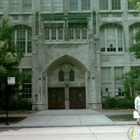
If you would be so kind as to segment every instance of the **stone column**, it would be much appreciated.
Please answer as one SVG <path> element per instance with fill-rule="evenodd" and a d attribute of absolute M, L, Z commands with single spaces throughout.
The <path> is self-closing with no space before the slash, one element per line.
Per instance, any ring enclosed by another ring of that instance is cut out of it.
<path fill-rule="evenodd" d="M 94 109 L 96 109 L 97 100 L 96 93 L 96 85 L 95 81 L 96 77 L 94 76 L 96 76 L 95 72 L 96 74 L 95 67 L 95 49 L 93 48 L 95 48 L 94 44 L 95 46 L 94 41 L 94 37 L 92 33 L 90 33 L 89 36 L 89 49 L 90 55 L 89 53 L 90 62 L 89 69 L 90 69 L 89 84 L 89 108 Z"/>
<path fill-rule="evenodd" d="M 44 55 L 43 51 L 44 53 L 43 47 L 44 37 L 42 33 L 40 31 L 40 34 L 39 34 L 37 39 L 35 39 L 34 44 L 35 48 L 34 46 L 33 55 L 33 76 L 34 74 L 33 79 L 33 99 L 34 97 L 33 104 L 33 109 L 36 110 L 41 110 L 45 109 L 43 107 L 44 102 L 43 104 L 43 80 L 44 82 L 43 77 L 43 58 L 44 60 L 43 53 Z"/>

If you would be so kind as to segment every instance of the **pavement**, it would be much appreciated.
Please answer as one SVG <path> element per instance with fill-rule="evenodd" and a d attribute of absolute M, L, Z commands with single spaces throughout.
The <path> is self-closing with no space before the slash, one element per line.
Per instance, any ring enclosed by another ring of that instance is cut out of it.
<path fill-rule="evenodd" d="M 113 121 L 109 119 L 106 115 L 119 115 L 128 114 L 132 114 L 132 111 L 124 112 L 123 111 L 119 112 L 102 112 L 94 110 L 86 109 L 74 109 L 76 110 L 70 109 L 72 110 L 46 110 L 40 111 L 34 114 L 32 114 L 8 115 L 11 117 L 28 117 L 23 120 L 15 124 L 6 125 L 4 124 L 0 124 L 0 128 L 12 128 L 12 127 L 16 128 L 23 127 L 21 128 L 44 127 L 67 127 L 84 126 L 106 126 L 125 125 L 136 125 L 136 121 Z M 4 115 L 0 115 L 0 117 L 4 117 Z"/>

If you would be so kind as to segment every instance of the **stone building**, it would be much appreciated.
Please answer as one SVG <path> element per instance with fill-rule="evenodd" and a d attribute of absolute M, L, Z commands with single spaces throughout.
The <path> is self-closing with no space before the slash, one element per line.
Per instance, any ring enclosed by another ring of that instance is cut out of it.
<path fill-rule="evenodd" d="M 18 51 L 24 51 L 25 55 L 18 69 L 28 74 L 28 72 L 32 71 L 32 78 L 30 81 L 26 81 L 21 87 L 25 89 L 25 93 L 22 93 L 24 98 L 31 98 L 33 102 L 33 109 L 41 110 L 50 109 L 66 109 L 81 108 L 98 109 L 102 108 L 101 97 L 106 96 L 114 97 L 115 96 L 123 97 L 124 95 L 123 85 L 120 81 L 116 81 L 116 78 L 126 72 L 130 71 L 132 67 L 139 66 L 140 62 L 128 51 L 129 46 L 136 42 L 132 38 L 140 26 L 140 13 L 134 9 L 135 5 L 130 4 L 128 0 L 0 0 L 0 19 L 2 20 L 3 15 L 8 16 L 14 28 L 12 39 L 13 43 L 18 46 Z"/>

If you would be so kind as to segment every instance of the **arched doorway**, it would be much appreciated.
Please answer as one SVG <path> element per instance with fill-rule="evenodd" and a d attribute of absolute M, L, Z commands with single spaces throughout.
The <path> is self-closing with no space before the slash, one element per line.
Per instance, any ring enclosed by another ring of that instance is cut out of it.
<path fill-rule="evenodd" d="M 48 109 L 61 109 L 82 108 L 86 108 L 86 90 L 85 77 L 86 69 L 84 65 L 78 60 L 72 57 L 66 55 L 59 58 L 50 64 L 51 65 L 47 68 L 48 84 L 47 86 L 48 88 L 47 92 L 48 91 L 47 95 L 48 99 Z"/>

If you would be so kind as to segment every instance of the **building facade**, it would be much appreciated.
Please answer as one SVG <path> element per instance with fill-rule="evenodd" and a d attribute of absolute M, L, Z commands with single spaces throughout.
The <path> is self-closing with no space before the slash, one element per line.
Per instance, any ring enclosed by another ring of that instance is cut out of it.
<path fill-rule="evenodd" d="M 26 90 L 22 94 L 24 98 L 30 98 L 33 102 L 33 110 L 58 109 L 66 109 L 81 108 L 98 109 L 102 108 L 101 98 L 105 96 L 115 97 L 114 96 L 124 97 L 124 91 L 122 83 L 116 80 L 116 77 L 120 76 L 126 72 L 130 71 L 132 67 L 136 67 L 140 65 L 140 61 L 135 58 L 133 54 L 128 51 L 129 47 L 136 42 L 132 37 L 138 30 L 140 26 L 140 13 L 134 9 L 135 5 L 129 3 L 129 0 L 0 0 L 0 19 L 2 20 L 3 15 L 8 16 L 10 21 L 14 27 L 12 38 L 13 43 L 18 47 L 17 51 L 24 51 L 24 56 L 18 70 L 23 71 L 27 74 L 32 70 L 32 79 L 24 82 L 24 84 L 20 87 Z"/>

